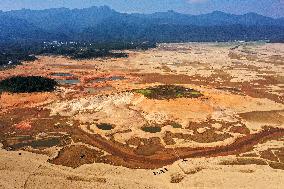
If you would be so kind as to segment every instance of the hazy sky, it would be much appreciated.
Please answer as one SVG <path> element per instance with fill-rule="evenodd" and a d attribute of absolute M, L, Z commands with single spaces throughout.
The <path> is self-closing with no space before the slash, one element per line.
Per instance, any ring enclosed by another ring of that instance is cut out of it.
<path fill-rule="evenodd" d="M 139 12 L 148 13 L 160 11 L 174 10 L 178 12 L 193 14 L 207 13 L 216 10 L 218 10 L 236 14 L 241 14 L 249 12 L 255 12 L 264 15 L 275 17 L 284 17 L 284 0 L 0 0 L 0 9 L 5 11 L 9 10 L 26 8 L 35 9 L 42 9 L 59 7 L 76 8 L 81 8 L 93 6 L 103 5 L 107 5 L 116 10 L 122 12 Z"/>

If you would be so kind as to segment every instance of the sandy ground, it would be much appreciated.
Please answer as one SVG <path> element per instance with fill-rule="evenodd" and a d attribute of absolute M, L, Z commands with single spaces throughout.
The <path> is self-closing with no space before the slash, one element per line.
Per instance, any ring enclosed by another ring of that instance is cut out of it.
<path fill-rule="evenodd" d="M 13 75 L 37 75 L 49 77 L 57 80 L 62 84 L 52 93 L 16 94 L 1 93 L 0 102 L 0 138 L 3 146 L 0 152 L 0 188 L 62 188 L 67 186 L 74 188 L 237 188 L 282 188 L 284 184 L 283 180 L 284 160 L 284 106 L 283 102 L 284 80 L 284 44 L 246 43 L 188 43 L 184 44 L 160 44 L 157 48 L 144 51 L 128 51 L 129 58 L 118 59 L 72 60 L 65 57 L 42 56 L 34 63 L 26 63 L 13 69 L 0 72 L 0 80 Z M 199 91 L 203 96 L 196 98 L 175 98 L 168 100 L 150 99 L 134 91 L 166 84 L 181 86 Z M 112 129 L 104 130 L 98 126 L 103 123 L 111 125 Z M 142 129 L 146 127 L 153 127 L 159 130 L 151 133 Z"/>
<path fill-rule="evenodd" d="M 135 170 L 102 164 L 85 165 L 75 169 L 61 166 L 57 166 L 47 163 L 48 156 L 33 154 L 21 151 L 15 152 L 9 152 L 2 150 L 0 151 L 1 157 L 1 171 L 0 187 L 4 189 L 15 188 L 66 188 L 66 186 L 71 188 L 164 188 L 276 188 L 282 188 L 283 184 L 283 178 L 284 174 L 282 170 L 273 170 L 265 165 L 217 165 L 220 161 L 232 158 L 231 157 L 223 158 L 203 158 L 190 160 L 186 162 L 177 161 L 172 165 L 166 167 L 167 171 L 163 168 L 156 170 Z M 158 175 L 153 175 L 154 171 Z"/>

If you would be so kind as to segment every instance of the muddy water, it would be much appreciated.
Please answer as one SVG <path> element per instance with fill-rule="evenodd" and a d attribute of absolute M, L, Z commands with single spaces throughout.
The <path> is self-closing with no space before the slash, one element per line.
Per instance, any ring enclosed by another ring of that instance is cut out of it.
<path fill-rule="evenodd" d="M 64 84 L 71 85 L 77 84 L 81 82 L 77 79 L 67 79 L 65 80 L 56 80 L 58 83 L 64 85 Z"/>
<path fill-rule="evenodd" d="M 93 87 L 85 88 L 85 92 L 92 94 L 93 94 L 105 91 L 110 91 L 116 89 L 114 87 L 108 86 L 106 87 L 101 87 L 97 88 Z"/>
<path fill-rule="evenodd" d="M 91 82 L 98 83 L 108 81 L 114 81 L 123 80 L 126 78 L 122 76 L 111 76 L 113 77 L 101 78 L 97 78 L 91 81 Z"/>
<path fill-rule="evenodd" d="M 75 75 L 68 73 L 54 73 L 50 75 L 52 76 L 65 77 L 70 77 Z"/>
<path fill-rule="evenodd" d="M 15 150 L 20 149 L 26 147 L 31 147 L 36 149 L 39 148 L 48 148 L 59 145 L 60 143 L 60 138 L 58 137 L 53 137 L 44 139 L 34 140 L 29 136 L 24 136 L 20 137 L 17 137 L 11 138 L 6 141 L 6 149 Z"/>

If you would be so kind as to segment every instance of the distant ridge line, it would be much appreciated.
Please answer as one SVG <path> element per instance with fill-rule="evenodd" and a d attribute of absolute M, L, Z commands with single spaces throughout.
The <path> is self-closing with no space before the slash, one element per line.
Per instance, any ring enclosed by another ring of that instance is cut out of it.
<path fill-rule="evenodd" d="M 130 13 L 121 13 L 114 10 L 107 6 L 98 7 L 94 6 L 87 8 L 80 9 L 58 8 L 39 10 L 24 9 L 0 12 L 0 42 L 19 41 L 47 41 L 51 40 L 66 41 L 146 41 L 168 42 L 207 41 L 259 40 L 284 41 L 284 18 L 280 18 L 276 19 L 260 15 L 256 13 L 248 13 L 241 15 L 230 14 L 219 11 L 213 11 L 212 13 L 195 15 L 184 14 L 172 11 L 151 13 L 152 14 Z"/>

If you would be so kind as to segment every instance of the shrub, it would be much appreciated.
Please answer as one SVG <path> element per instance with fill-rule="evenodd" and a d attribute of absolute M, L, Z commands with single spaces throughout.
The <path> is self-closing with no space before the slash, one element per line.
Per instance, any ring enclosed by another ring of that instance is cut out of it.
<path fill-rule="evenodd" d="M 57 82 L 56 81 L 52 79 L 46 78 L 39 76 L 30 76 L 26 77 L 20 76 L 14 76 L 16 77 L 11 77 L 7 79 L 0 81 L 0 91 L 3 91 L 15 93 L 21 93 L 42 92 L 46 92 L 53 91 L 55 88 L 57 84 Z"/>
<path fill-rule="evenodd" d="M 193 89 L 187 88 L 181 86 L 169 85 L 159 85 L 161 86 L 152 87 L 144 89 L 133 90 L 135 91 L 133 92 L 139 93 L 143 95 L 148 98 L 152 99 L 156 99 L 161 100 L 165 99 L 170 100 L 168 99 L 185 98 L 197 98 L 203 96 L 200 92 Z"/>

